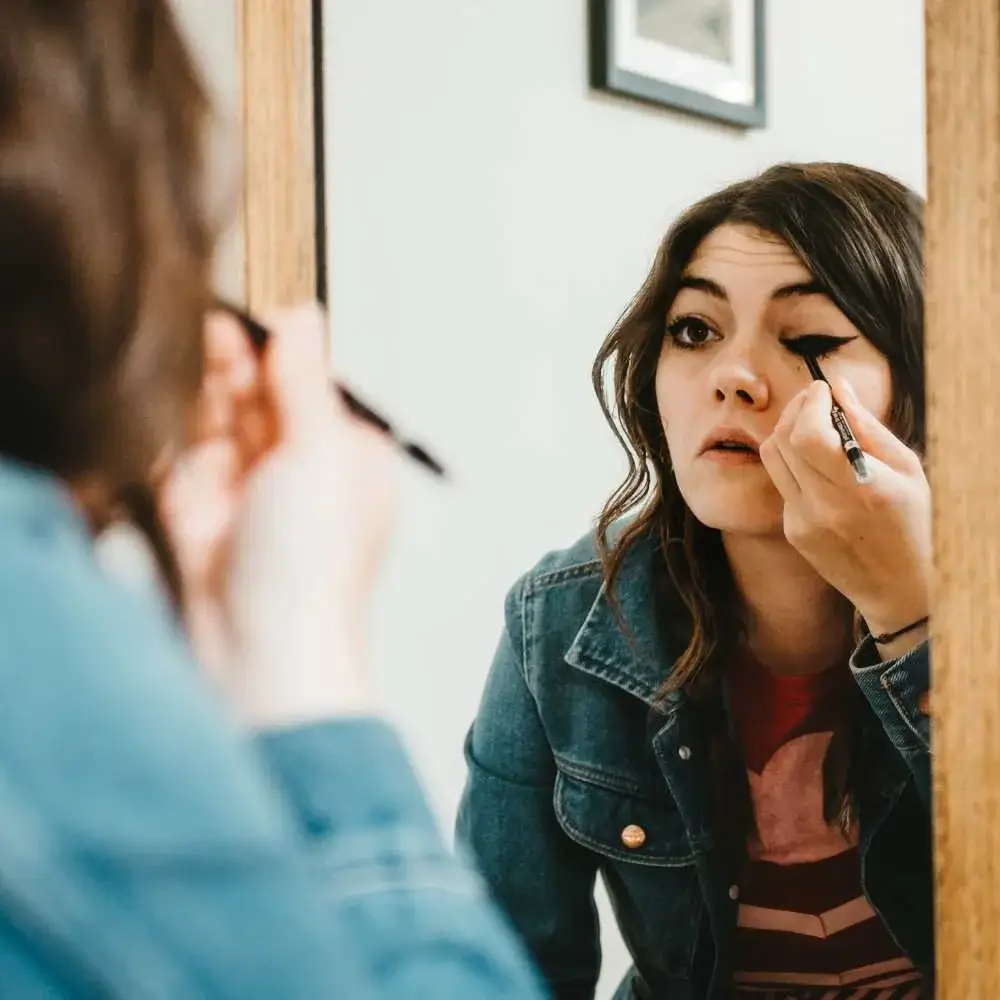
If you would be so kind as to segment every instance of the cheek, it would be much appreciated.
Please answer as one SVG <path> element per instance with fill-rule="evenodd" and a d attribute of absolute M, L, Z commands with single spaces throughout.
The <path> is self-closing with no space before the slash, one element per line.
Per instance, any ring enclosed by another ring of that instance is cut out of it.
<path fill-rule="evenodd" d="M 664 363 L 662 359 L 657 368 L 655 379 L 655 399 L 660 420 L 669 447 L 676 429 L 680 424 L 677 416 L 684 408 L 684 380 L 679 378 L 674 366 Z"/>
<path fill-rule="evenodd" d="M 888 419 L 892 402 L 892 386 L 890 369 L 886 360 L 880 357 L 866 362 L 846 364 L 838 368 L 837 373 L 850 384 L 862 405 L 883 423 Z"/>

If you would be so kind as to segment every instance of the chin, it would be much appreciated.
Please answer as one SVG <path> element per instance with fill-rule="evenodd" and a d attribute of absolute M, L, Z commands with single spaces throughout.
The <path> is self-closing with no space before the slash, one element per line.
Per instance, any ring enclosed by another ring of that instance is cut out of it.
<path fill-rule="evenodd" d="M 783 535 L 783 500 L 769 479 L 765 485 L 759 482 L 736 481 L 690 484 L 678 483 L 683 498 L 696 519 L 705 526 L 729 534 L 765 536 Z"/>

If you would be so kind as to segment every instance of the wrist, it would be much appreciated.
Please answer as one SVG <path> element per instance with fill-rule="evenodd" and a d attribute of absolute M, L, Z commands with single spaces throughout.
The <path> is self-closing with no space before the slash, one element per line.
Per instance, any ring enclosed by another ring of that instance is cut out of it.
<path fill-rule="evenodd" d="M 890 635 L 908 627 L 928 616 L 930 602 L 928 588 L 924 586 L 912 587 L 901 593 L 897 587 L 890 593 L 888 587 L 883 594 L 875 595 L 869 600 L 860 600 L 852 602 L 872 635 Z"/>
<path fill-rule="evenodd" d="M 897 659 L 905 655 L 927 640 L 929 636 L 929 623 L 926 612 L 917 614 L 905 621 L 899 616 L 880 618 L 865 616 L 865 622 L 870 632 L 875 650 L 883 661 Z"/>
<path fill-rule="evenodd" d="M 261 732 L 288 729 L 320 722 L 362 716 L 376 716 L 381 714 L 377 698 L 369 683 L 352 678 L 319 690 L 312 684 L 302 686 L 286 684 L 277 689 L 264 687 L 245 692 L 237 700 L 236 708 L 239 716 L 248 728 Z"/>
<path fill-rule="evenodd" d="M 341 634 L 336 642 L 310 641 L 300 632 L 282 642 L 258 644 L 254 650 L 234 665 L 239 689 L 235 697 L 237 711 L 247 725 L 256 729 L 284 728 L 345 716 L 377 714 L 378 700 L 367 667 L 367 658 L 361 641 Z"/>

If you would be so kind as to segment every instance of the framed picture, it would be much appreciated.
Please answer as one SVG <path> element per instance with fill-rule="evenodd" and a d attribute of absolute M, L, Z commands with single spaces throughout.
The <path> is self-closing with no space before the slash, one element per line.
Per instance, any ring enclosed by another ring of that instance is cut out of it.
<path fill-rule="evenodd" d="M 745 128 L 765 125 L 765 49 L 764 0 L 589 0 L 591 82 L 594 87 Z"/>

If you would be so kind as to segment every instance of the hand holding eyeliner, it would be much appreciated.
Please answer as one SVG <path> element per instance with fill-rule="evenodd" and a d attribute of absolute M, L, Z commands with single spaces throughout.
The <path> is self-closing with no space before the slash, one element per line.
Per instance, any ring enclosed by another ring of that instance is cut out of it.
<path fill-rule="evenodd" d="M 831 421 L 840 438 L 843 450 L 854 472 L 855 480 L 859 483 L 869 482 L 870 476 L 865 456 L 842 409 L 834 399 L 831 411 Z M 804 358 L 811 375 L 815 380 L 829 383 L 814 355 L 806 354 Z"/>
<path fill-rule="evenodd" d="M 442 478 L 446 476 L 445 468 L 420 445 L 409 441 L 401 440 L 389 422 L 356 397 L 351 391 L 339 383 L 335 382 L 333 388 L 339 395 L 350 412 L 363 421 L 371 425 L 391 438 L 404 453 L 435 475 Z M 228 303 L 219 301 L 215 304 L 217 308 L 231 315 L 240 322 L 247 334 L 256 353 L 260 354 L 264 349 L 271 335 L 268 329 L 244 311 Z"/>

